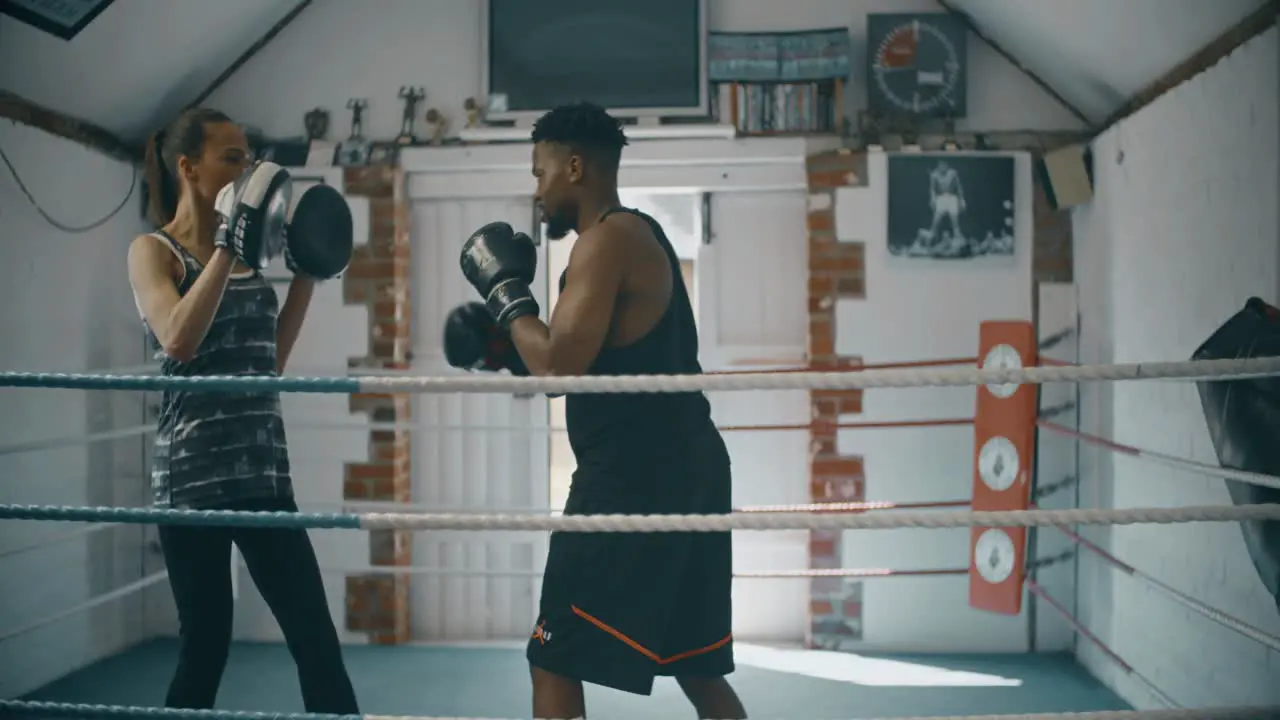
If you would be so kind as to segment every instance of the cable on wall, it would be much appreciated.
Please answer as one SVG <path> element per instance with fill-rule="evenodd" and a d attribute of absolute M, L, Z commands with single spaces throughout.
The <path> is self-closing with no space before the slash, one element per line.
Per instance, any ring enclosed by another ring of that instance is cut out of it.
<path fill-rule="evenodd" d="M 48 223 L 55 228 L 66 233 L 79 234 L 94 230 L 112 219 L 129 203 L 136 190 L 138 182 L 138 170 L 135 165 L 132 169 L 132 173 L 130 187 L 124 199 L 111 211 L 104 217 L 87 225 L 76 227 L 61 223 L 45 211 L 26 186 L 4 150 L 0 145 L 0 159 L 8 169 L 18 187 L 38 214 Z"/>

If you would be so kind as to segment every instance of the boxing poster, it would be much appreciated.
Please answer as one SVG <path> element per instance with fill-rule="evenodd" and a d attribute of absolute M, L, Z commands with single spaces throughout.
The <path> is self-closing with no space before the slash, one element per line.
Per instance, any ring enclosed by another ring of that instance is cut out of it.
<path fill-rule="evenodd" d="M 888 160 L 888 248 L 892 255 L 912 258 L 969 259 L 987 256 L 1013 256 L 1015 243 L 1015 166 L 1013 157 L 1000 155 L 922 154 L 891 154 Z"/>

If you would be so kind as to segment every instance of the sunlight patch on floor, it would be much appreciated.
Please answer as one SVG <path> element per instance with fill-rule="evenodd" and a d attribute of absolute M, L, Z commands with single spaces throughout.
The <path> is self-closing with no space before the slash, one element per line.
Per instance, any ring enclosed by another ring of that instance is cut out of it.
<path fill-rule="evenodd" d="M 802 649 L 783 649 L 736 643 L 734 655 L 736 663 L 758 668 L 871 687 L 1019 687 L 1022 683 L 1021 679 L 983 673 L 956 670 L 913 662 L 865 657 L 852 653 Z"/>

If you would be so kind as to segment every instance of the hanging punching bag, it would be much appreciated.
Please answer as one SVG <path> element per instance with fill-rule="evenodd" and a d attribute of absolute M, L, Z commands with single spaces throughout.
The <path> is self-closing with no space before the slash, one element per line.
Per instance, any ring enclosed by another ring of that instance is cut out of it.
<path fill-rule="evenodd" d="M 1221 467 L 1280 476 L 1280 376 L 1221 381 L 1198 381 L 1197 385 L 1208 429 Z M 1280 310 L 1255 297 L 1249 299 L 1244 307 L 1215 331 L 1193 354 L 1193 360 L 1230 359 L 1280 356 Z M 1248 521 L 1241 523 L 1246 546 L 1261 579 L 1280 607 L 1280 521 Z M 1224 480 L 1235 505 L 1280 503 L 1280 490 L 1232 480 Z"/>

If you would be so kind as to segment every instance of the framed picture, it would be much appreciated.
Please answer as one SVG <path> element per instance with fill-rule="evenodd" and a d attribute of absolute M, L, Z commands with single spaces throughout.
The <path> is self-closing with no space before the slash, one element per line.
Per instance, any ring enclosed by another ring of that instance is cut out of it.
<path fill-rule="evenodd" d="M 0 0 L 0 14 L 7 15 L 23 23 L 66 41 L 73 39 L 100 14 L 112 4 L 113 0 L 63 0 L 59 2 L 51 2 L 36 0 Z"/>
<path fill-rule="evenodd" d="M 888 248 L 892 255 L 916 258 L 964 259 L 988 256 L 1013 256 L 1015 246 L 1015 170 L 1013 157 L 993 154 L 973 154 L 938 153 L 934 154 L 894 154 L 888 159 Z"/>

